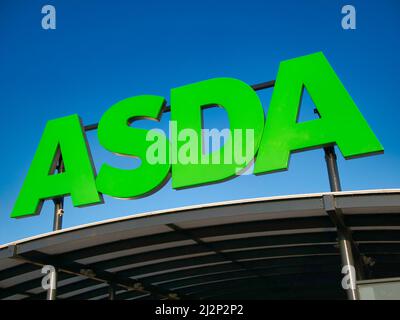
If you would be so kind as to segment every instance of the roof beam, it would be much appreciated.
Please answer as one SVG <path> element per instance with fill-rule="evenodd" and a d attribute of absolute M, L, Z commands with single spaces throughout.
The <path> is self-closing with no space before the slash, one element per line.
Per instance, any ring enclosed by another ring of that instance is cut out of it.
<path fill-rule="evenodd" d="M 178 295 L 174 292 L 134 279 L 130 278 L 125 278 L 104 270 L 91 268 L 91 266 L 86 265 L 61 259 L 56 256 L 52 256 L 39 252 L 35 251 L 19 254 L 17 245 L 13 245 L 13 248 L 10 248 L 12 253 L 12 258 L 26 262 L 37 266 L 52 265 L 60 271 L 70 274 L 84 276 L 90 279 L 105 283 L 111 283 L 127 290 L 134 290 L 143 293 L 151 293 L 157 296 L 170 299 L 177 299 Z"/>
<path fill-rule="evenodd" d="M 252 268 L 247 267 L 240 262 L 230 256 L 219 250 L 215 248 L 212 244 L 213 243 L 207 243 L 192 234 L 189 230 L 181 228 L 175 224 L 167 224 L 168 227 L 177 233 L 185 235 L 188 239 L 190 239 L 194 241 L 200 246 L 216 254 L 221 257 L 225 260 L 230 262 L 237 266 L 241 269 L 251 273 L 252 274 L 258 277 L 262 277 L 262 275 L 255 270 L 251 269 Z"/>

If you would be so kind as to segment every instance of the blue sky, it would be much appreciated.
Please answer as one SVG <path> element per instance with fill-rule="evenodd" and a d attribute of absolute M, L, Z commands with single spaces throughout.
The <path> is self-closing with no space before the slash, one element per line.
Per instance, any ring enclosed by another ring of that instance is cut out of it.
<path fill-rule="evenodd" d="M 46 202 L 39 216 L 16 220 L 8 217 L 21 187 L 47 120 L 77 113 L 85 124 L 97 122 L 105 111 L 113 104 L 125 98 L 142 94 L 153 94 L 168 97 L 171 88 L 215 77 L 234 77 L 251 84 L 275 79 L 280 61 L 320 51 L 324 53 L 385 148 L 385 155 L 345 161 L 339 153 L 339 164 L 343 190 L 355 190 L 400 187 L 400 152 L 399 147 L 400 91 L 398 87 L 400 46 L 399 42 L 400 20 L 400 4 L 397 0 L 377 1 L 323 1 L 317 0 L 295 1 L 158 1 L 88 0 L 48 1 L 2 0 L 0 4 L 0 108 L 1 124 L 0 193 L 0 244 L 52 230 L 53 202 Z M 177 191 L 173 190 L 170 182 L 156 194 L 139 200 L 121 201 L 105 196 L 105 204 L 82 209 L 72 207 L 68 198 L 65 205 L 64 227 L 142 212 L 194 204 L 244 198 L 329 191 L 329 186 L 322 149 L 293 154 L 288 172 L 257 176 L 243 176 L 221 184 Z M 106 161 L 114 165 L 130 167 L 130 160 L 117 158 L 100 147 L 94 131 L 88 137 L 97 170 Z M 43 30 L 41 26 L 41 7 L 46 4 L 53 4 L 57 11 L 57 30 Z M 346 4 L 354 4 L 357 14 L 357 30 L 343 30 L 341 26 L 341 7 Z M 205 126 L 221 128 L 226 124 L 225 114 L 220 111 L 206 111 Z M 260 93 L 266 113 L 272 90 Z M 301 116 L 312 117 L 312 107 L 305 100 Z"/>

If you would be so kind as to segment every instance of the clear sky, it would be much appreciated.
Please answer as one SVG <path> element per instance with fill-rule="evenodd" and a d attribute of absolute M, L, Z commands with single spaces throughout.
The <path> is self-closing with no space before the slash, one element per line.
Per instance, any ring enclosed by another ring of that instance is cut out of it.
<path fill-rule="evenodd" d="M 234 77 L 251 84 L 275 79 L 280 61 L 316 52 L 323 52 L 385 148 L 385 154 L 346 161 L 338 154 L 343 190 L 400 188 L 400 137 L 399 122 L 400 118 L 399 59 L 400 4 L 399 0 L 327 1 L 316 0 L 294 1 L 234 1 L 192 1 L 54 0 L 0 0 L 0 131 L 1 140 L 0 175 L 0 244 L 52 230 L 53 206 L 51 201 L 46 202 L 39 216 L 15 220 L 9 216 L 30 164 L 47 120 L 78 113 L 85 124 L 95 123 L 109 107 L 124 98 L 144 94 L 162 95 L 168 99 L 171 88 L 215 77 Z M 65 204 L 64 227 L 154 210 L 234 199 L 330 191 L 322 149 L 293 154 L 288 172 L 257 176 L 242 176 L 224 183 L 178 191 L 172 190 L 170 182 L 156 194 L 139 200 L 121 201 L 105 196 L 105 204 L 82 209 L 73 208 L 68 197 Z M 118 158 L 100 147 L 93 131 L 88 136 L 97 171 L 105 160 L 114 166 L 131 167 L 131 160 Z M 53 4 L 57 11 L 57 30 L 41 29 L 41 7 L 46 4 Z M 351 3 L 356 9 L 356 30 L 343 30 L 341 26 L 341 7 Z M 211 110 L 205 113 L 205 126 L 221 128 L 227 123 L 224 112 Z M 266 113 L 272 89 L 260 93 Z M 312 118 L 312 107 L 305 101 L 301 116 Z M 169 120 L 166 114 L 162 122 Z"/>

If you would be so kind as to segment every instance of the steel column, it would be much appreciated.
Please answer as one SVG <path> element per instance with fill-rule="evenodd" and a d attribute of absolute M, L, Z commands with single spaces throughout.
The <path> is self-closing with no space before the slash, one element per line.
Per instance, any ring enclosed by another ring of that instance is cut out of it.
<path fill-rule="evenodd" d="M 64 197 L 54 198 L 54 206 L 55 204 L 54 210 L 53 231 L 61 230 L 62 228 L 62 221 L 64 210 Z M 62 157 L 60 153 L 58 158 L 56 168 L 54 169 L 58 172 L 55 174 L 59 174 L 65 171 L 64 164 Z"/>
<path fill-rule="evenodd" d="M 56 198 L 58 199 L 54 199 L 54 214 L 53 227 L 53 231 L 61 230 L 62 228 L 62 222 L 64 210 L 63 209 L 64 202 L 64 198 Z"/>
<path fill-rule="evenodd" d="M 340 191 L 342 190 L 338 170 L 337 161 L 337 157 L 335 151 L 334 146 L 328 146 L 324 148 L 325 156 L 326 163 L 328 172 L 330 187 L 331 191 L 335 192 Z"/>
<path fill-rule="evenodd" d="M 356 266 L 353 255 L 351 234 L 342 228 L 337 228 L 338 237 L 338 241 L 342 264 L 342 267 L 348 267 L 350 285 L 346 292 L 349 300 L 358 300 L 358 294 L 356 286 Z M 340 180 L 337 163 L 337 158 L 335 152 L 334 146 L 329 146 L 324 148 L 325 156 L 329 179 L 331 191 L 334 192 L 341 191 L 341 187 Z"/>

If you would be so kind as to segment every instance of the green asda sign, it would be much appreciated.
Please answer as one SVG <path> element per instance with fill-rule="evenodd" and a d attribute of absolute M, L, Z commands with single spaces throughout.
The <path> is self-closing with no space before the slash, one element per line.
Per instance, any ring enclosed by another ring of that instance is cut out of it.
<path fill-rule="evenodd" d="M 122 169 L 104 163 L 96 176 L 83 126 L 78 116 L 74 115 L 48 121 L 30 168 L 11 215 L 15 218 L 39 214 L 43 200 L 70 195 L 74 206 L 78 207 L 102 203 L 102 194 L 125 199 L 132 199 L 144 196 L 156 191 L 172 174 L 172 187 L 178 189 L 222 181 L 235 176 L 255 160 L 254 174 L 263 174 L 287 169 L 291 153 L 336 143 L 345 159 L 383 152 L 383 148 L 323 54 L 316 53 L 281 62 L 266 120 L 260 100 L 254 90 L 248 85 L 236 79 L 228 78 L 216 78 L 172 89 L 171 94 L 171 120 L 175 125 L 175 135 L 157 134 L 149 141 L 149 130 L 134 127 L 134 120 L 145 119 L 159 121 L 166 104 L 164 97 L 149 95 L 132 97 L 119 102 L 106 111 L 98 124 L 98 138 L 104 148 L 118 155 L 141 158 L 141 165 L 134 169 Z M 217 105 L 224 108 L 228 116 L 231 133 L 221 148 L 205 153 L 203 149 L 202 132 L 202 108 Z M 302 93 L 306 87 L 320 115 L 319 119 L 302 122 L 297 121 Z M 54 174 L 56 163 L 61 153 L 65 172 Z M 187 145 L 187 136 L 195 137 L 198 143 Z M 251 133 L 251 143 L 242 137 L 242 132 Z M 157 162 L 149 158 L 149 151 L 158 156 Z M 236 146 L 229 157 L 226 152 L 229 146 Z M 179 137 L 188 129 L 190 133 L 185 137 Z M 246 149 L 246 157 L 241 155 Z"/>

